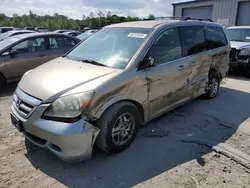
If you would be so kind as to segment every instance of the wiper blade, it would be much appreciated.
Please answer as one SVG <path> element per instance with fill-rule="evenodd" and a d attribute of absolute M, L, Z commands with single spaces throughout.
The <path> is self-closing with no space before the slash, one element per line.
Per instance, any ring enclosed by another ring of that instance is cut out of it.
<path fill-rule="evenodd" d="M 109 66 L 98 62 L 93 60 L 91 60 L 85 59 L 80 61 L 88 63 L 95 65 L 107 67 L 109 67 Z"/>

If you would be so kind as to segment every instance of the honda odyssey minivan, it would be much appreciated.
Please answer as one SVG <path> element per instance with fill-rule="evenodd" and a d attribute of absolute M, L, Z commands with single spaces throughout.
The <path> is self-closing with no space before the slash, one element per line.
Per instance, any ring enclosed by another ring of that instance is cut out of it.
<path fill-rule="evenodd" d="M 53 60 L 25 73 L 18 85 L 13 97 L 13 104 L 11 108 L 11 117 L 13 125 L 31 142 L 50 151 L 64 161 L 79 161 L 90 158 L 94 144 L 107 153 L 117 153 L 126 149 L 135 139 L 139 126 L 170 110 L 202 95 L 211 99 L 217 96 L 222 79 L 227 75 L 228 69 L 230 46 L 222 26 L 213 22 L 188 18 L 178 19 L 166 19 L 123 23 L 107 26 L 85 40 L 65 55 Z"/>

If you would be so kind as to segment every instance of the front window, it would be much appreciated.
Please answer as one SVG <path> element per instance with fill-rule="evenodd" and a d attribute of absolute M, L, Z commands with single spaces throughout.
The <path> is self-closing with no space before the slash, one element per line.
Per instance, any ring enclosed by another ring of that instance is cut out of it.
<path fill-rule="evenodd" d="M 230 41 L 235 41 L 246 42 L 250 42 L 250 29 L 227 29 L 227 35 Z"/>
<path fill-rule="evenodd" d="M 11 33 L 7 32 L 6 32 L 0 35 L 0 41 L 5 39 L 11 35 Z"/>
<path fill-rule="evenodd" d="M 78 61 L 84 61 L 84 60 L 97 62 L 106 66 L 121 69 L 125 69 L 127 65 L 142 44 L 145 40 L 152 29 L 144 28 L 105 28 L 91 36 L 78 46 L 67 55 L 68 58 Z"/>
<path fill-rule="evenodd" d="M 0 41 L 0 51 L 7 47 L 13 43 L 19 40 L 17 39 L 19 38 L 12 37 L 8 37 L 10 38 L 6 38 L 5 40 Z"/>
<path fill-rule="evenodd" d="M 151 47 L 147 55 L 146 54 L 146 59 L 151 58 L 153 58 L 155 66 L 156 65 L 157 65 L 165 63 L 176 60 L 182 57 L 182 51 L 181 42 L 180 40 L 178 28 L 170 28 L 172 29 L 168 29 L 161 34 L 156 40 Z"/>
<path fill-rule="evenodd" d="M 21 42 L 16 45 L 12 47 L 12 50 L 16 50 L 17 52 L 17 54 L 26 54 L 31 52 L 35 52 L 42 51 L 46 49 L 45 44 L 44 38 L 35 38 L 33 39 L 26 40 L 22 42 Z"/>

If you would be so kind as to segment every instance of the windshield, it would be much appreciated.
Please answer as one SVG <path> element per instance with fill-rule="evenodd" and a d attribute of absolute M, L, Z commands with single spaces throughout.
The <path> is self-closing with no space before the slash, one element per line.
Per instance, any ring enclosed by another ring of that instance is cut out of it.
<path fill-rule="evenodd" d="M 250 42 L 250 29 L 228 29 L 227 32 L 228 37 L 230 41 L 235 41 L 246 42 Z"/>
<path fill-rule="evenodd" d="M 8 32 L 6 32 L 0 35 L 0 41 L 5 39 L 10 35 L 12 34 Z"/>
<path fill-rule="evenodd" d="M 85 60 L 89 60 L 97 62 L 107 66 L 116 68 L 120 69 L 124 69 L 137 51 L 148 35 L 152 29 L 144 28 L 105 28 L 92 35 L 78 46 L 70 52 L 67 56 L 70 60 L 71 59 L 78 61 Z"/>
<path fill-rule="evenodd" d="M 0 51 L 10 45 L 18 40 L 19 39 L 12 37 L 8 37 L 10 38 L 6 38 L 5 40 L 0 41 Z"/>

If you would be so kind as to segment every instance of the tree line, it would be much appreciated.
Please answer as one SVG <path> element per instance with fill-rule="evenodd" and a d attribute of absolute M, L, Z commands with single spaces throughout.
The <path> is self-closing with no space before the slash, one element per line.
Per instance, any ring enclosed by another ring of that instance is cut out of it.
<path fill-rule="evenodd" d="M 99 11 L 96 16 L 92 11 L 88 16 L 84 15 L 83 15 L 81 20 L 79 19 L 73 19 L 69 18 L 66 16 L 55 13 L 53 16 L 49 15 L 42 16 L 35 14 L 31 11 L 30 10 L 28 15 L 19 15 L 15 14 L 14 13 L 12 17 L 9 17 L 4 14 L 0 14 L 0 26 L 10 26 L 23 28 L 24 27 L 42 27 L 50 30 L 59 29 L 75 29 L 79 30 L 85 28 L 83 27 L 87 27 L 91 29 L 97 29 L 110 24 L 125 22 L 143 20 L 152 20 L 156 17 L 152 14 L 149 15 L 148 18 L 143 18 L 127 16 L 127 17 L 114 14 L 113 15 L 110 11 L 106 14 L 105 14 L 101 11 Z"/>

